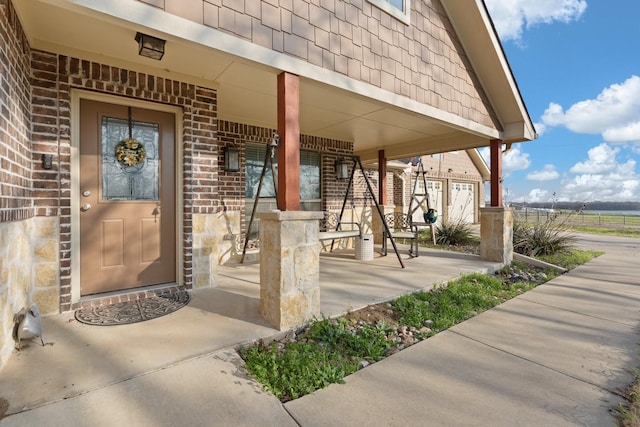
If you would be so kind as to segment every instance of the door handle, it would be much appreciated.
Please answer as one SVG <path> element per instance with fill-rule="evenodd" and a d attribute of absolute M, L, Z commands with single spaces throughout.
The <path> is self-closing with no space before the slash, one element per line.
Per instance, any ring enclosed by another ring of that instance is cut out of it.
<path fill-rule="evenodd" d="M 92 206 L 90 205 L 92 204 L 86 203 L 82 205 L 81 209 L 82 211 L 86 211 L 90 210 Z"/>

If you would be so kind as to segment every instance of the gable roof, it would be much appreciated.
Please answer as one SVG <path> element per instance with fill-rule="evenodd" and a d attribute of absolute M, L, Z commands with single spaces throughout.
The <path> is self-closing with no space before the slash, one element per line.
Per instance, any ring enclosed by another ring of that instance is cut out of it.
<path fill-rule="evenodd" d="M 517 142 L 535 139 L 537 136 L 520 91 L 493 23 L 483 0 L 442 0 L 443 7 L 447 10 L 450 19 L 485 91 L 503 127 L 501 138 L 504 142 Z M 469 7 L 471 2 L 475 3 L 475 7 Z"/>

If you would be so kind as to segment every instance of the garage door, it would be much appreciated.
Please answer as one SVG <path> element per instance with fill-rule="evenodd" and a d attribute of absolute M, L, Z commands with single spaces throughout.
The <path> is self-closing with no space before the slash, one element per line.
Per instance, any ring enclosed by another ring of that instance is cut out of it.
<path fill-rule="evenodd" d="M 455 222 L 459 221 L 465 223 L 474 223 L 475 219 L 475 204 L 476 206 L 475 186 L 473 183 L 457 182 L 452 182 L 450 212 L 449 219 Z"/>

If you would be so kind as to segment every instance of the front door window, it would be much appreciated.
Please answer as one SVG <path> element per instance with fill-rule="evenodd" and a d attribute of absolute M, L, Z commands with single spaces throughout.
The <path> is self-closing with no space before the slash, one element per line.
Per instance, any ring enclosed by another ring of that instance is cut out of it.
<path fill-rule="evenodd" d="M 159 128 L 157 123 L 148 123 L 137 121 L 131 121 L 110 117 L 102 117 L 101 143 L 102 151 L 101 162 L 102 200 L 159 200 L 159 151 L 158 147 L 159 135 Z"/>

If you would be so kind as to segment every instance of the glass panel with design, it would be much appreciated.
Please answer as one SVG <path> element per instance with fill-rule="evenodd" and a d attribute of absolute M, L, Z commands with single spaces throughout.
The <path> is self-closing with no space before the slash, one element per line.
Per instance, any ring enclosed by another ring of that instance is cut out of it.
<path fill-rule="evenodd" d="M 131 133 L 129 120 L 103 116 L 101 126 L 101 136 L 102 200 L 159 200 L 159 124 L 131 121 Z M 131 136 L 136 141 L 132 143 L 128 141 Z"/>

